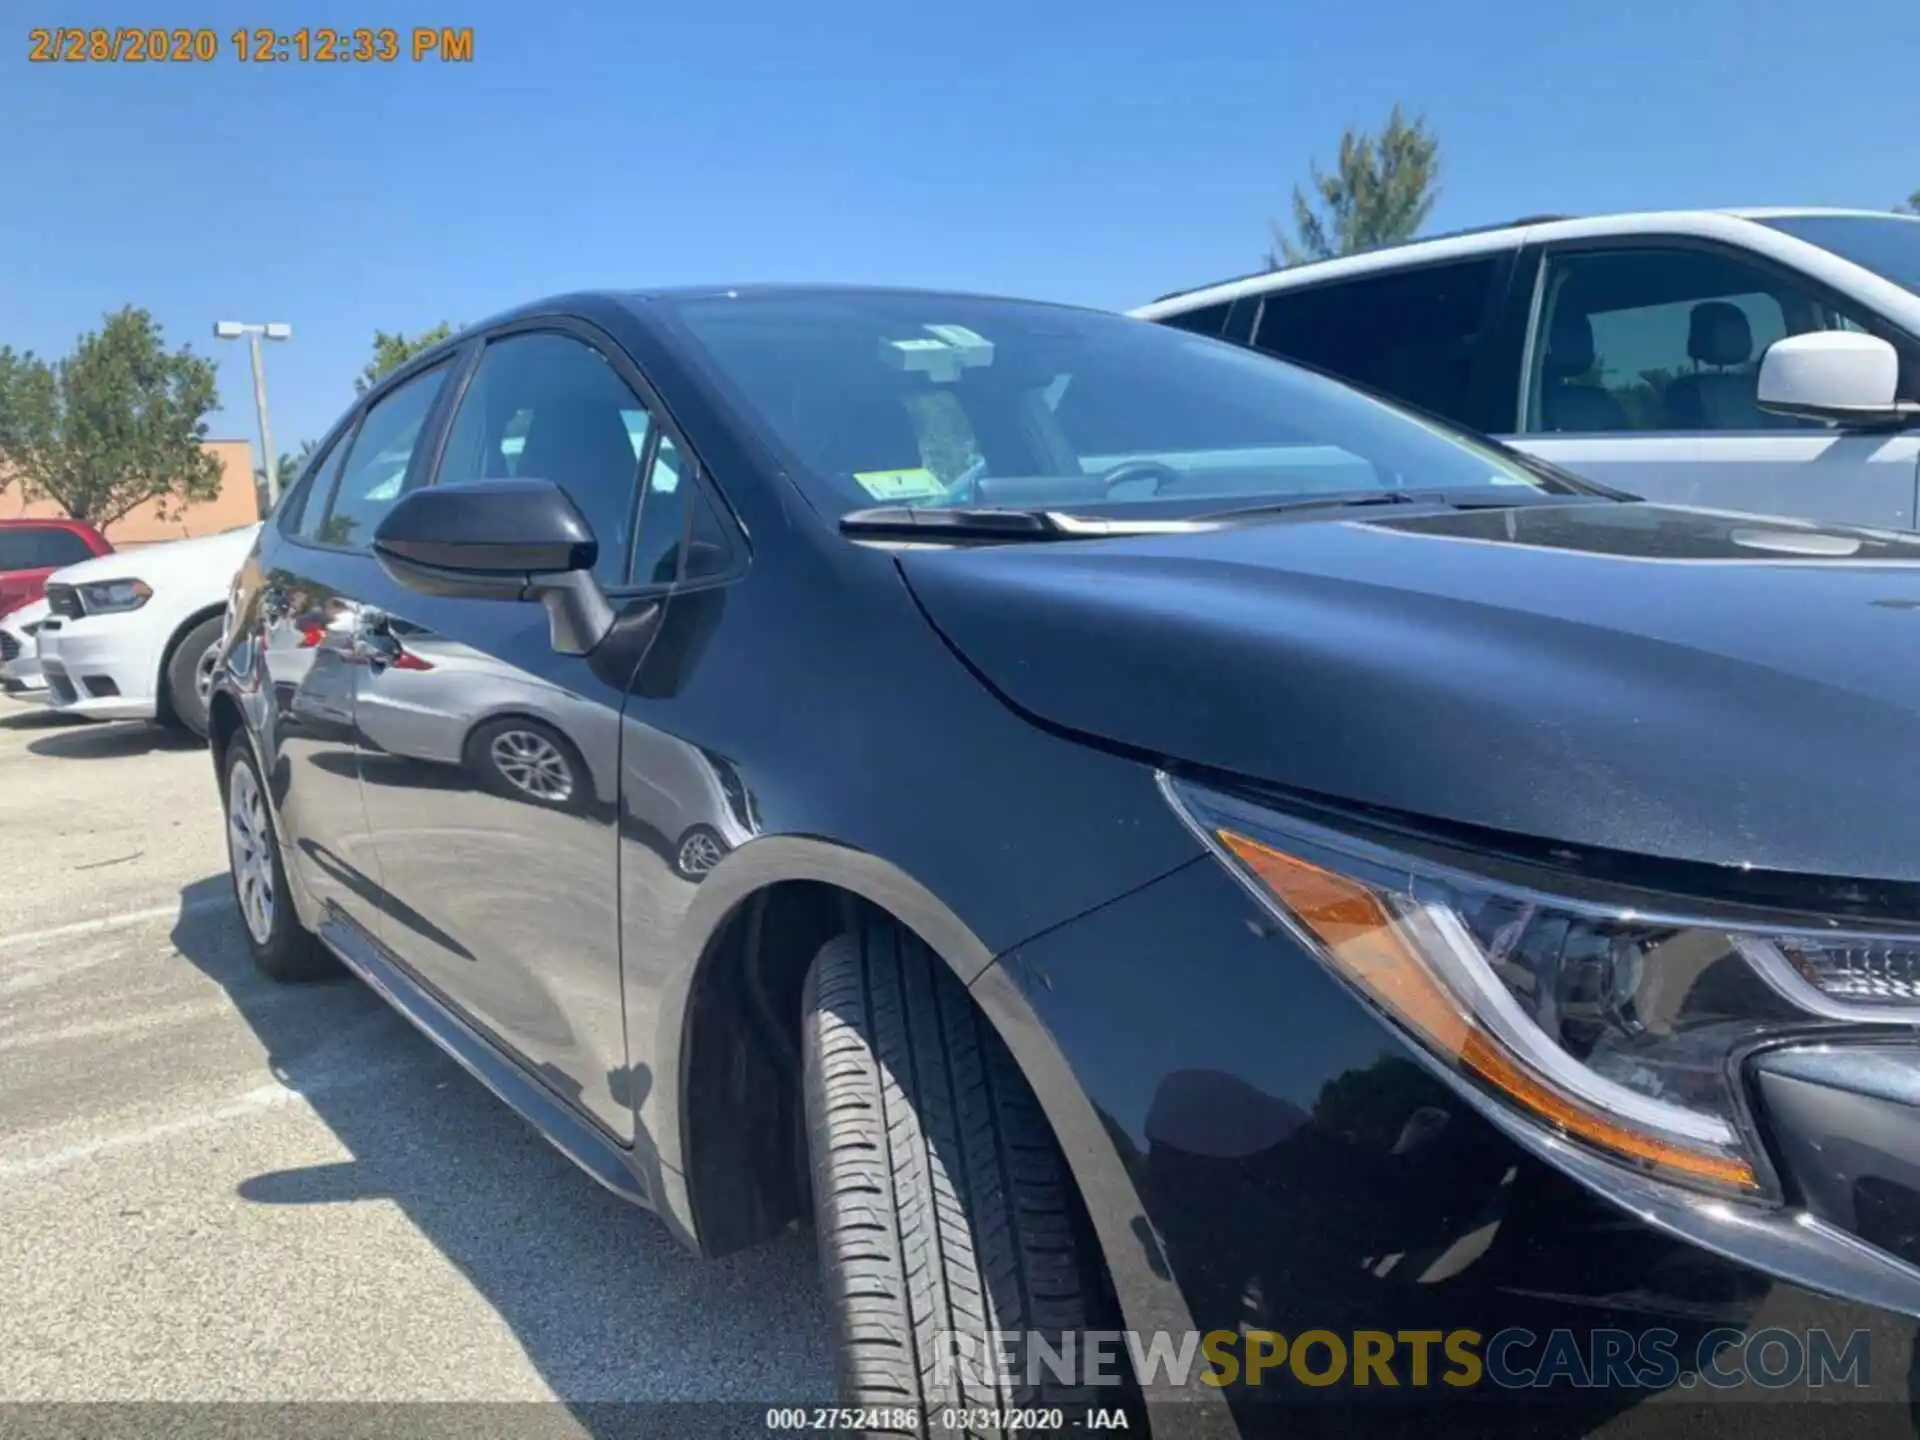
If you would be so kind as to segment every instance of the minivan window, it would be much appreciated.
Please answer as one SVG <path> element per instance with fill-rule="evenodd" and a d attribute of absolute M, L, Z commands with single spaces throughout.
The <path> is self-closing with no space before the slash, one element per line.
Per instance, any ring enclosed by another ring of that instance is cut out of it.
<path fill-rule="evenodd" d="M 1845 327 L 1848 317 L 1777 273 L 1725 254 L 1703 250 L 1648 248 L 1550 254 L 1547 259 L 1527 397 L 1525 431 L 1532 434 L 1791 430 L 1820 423 L 1764 412 L 1756 402 L 1758 372 L 1765 349 L 1784 336 Z"/>
<path fill-rule="evenodd" d="M 80 535 L 61 527 L 0 527 L 0 571 L 59 568 L 93 558 L 94 552 Z"/>
<path fill-rule="evenodd" d="M 413 451 L 451 366 L 444 363 L 407 381 L 383 397 L 368 411 L 353 440 L 315 538 L 324 544 L 360 548 L 370 544 L 374 529 L 401 497 L 406 483 Z"/>
<path fill-rule="evenodd" d="M 510 335 L 488 344 L 452 422 L 440 464 L 438 483 L 522 477 L 548 480 L 565 490 L 599 542 L 595 574 L 606 585 L 626 582 L 628 545 L 639 463 L 651 422 L 645 407 L 597 348 L 569 335 L 545 331 Z"/>
<path fill-rule="evenodd" d="M 1285 497 L 1389 488 L 1460 488 L 1507 484 L 1555 488 L 1506 454 L 1301 368 L 1169 327 L 1105 313 L 1028 302 L 876 291 L 860 294 L 777 293 L 675 297 L 658 302 L 665 322 L 682 330 L 696 361 L 752 422 L 810 500 L 833 515 L 876 506 L 1126 507 L 1151 504 L 1162 514 L 1193 513 Z"/>
<path fill-rule="evenodd" d="M 1194 333 L 1217 337 L 1223 333 L 1227 316 L 1231 308 L 1231 302 L 1206 306 L 1162 317 L 1159 322 Z"/>
<path fill-rule="evenodd" d="M 1475 429 L 1498 432 L 1509 428 L 1512 416 L 1487 413 L 1475 402 L 1474 373 L 1501 259 L 1488 257 L 1273 291 L 1266 294 L 1253 344 L 1262 351 L 1302 362 Z"/>
<path fill-rule="evenodd" d="M 1835 215 L 1797 215 L 1765 218 L 1760 223 L 1820 247 L 1920 295 L 1920 217 Z"/>

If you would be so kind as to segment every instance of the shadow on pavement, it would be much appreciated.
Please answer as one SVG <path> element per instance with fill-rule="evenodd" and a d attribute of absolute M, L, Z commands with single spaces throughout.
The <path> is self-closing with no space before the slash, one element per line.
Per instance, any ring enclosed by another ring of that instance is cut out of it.
<path fill-rule="evenodd" d="M 0 729 L 26 731 L 49 729 L 69 729 L 91 725 L 95 723 L 61 711 L 54 710 L 38 702 L 11 704 L 0 701 Z"/>
<path fill-rule="evenodd" d="M 133 757 L 162 752 L 205 749 L 205 741 L 186 732 L 140 721 L 112 723 L 89 723 L 35 739 L 27 745 L 28 752 L 45 757 L 69 759 L 100 759 Z"/>
<path fill-rule="evenodd" d="M 628 1433 L 636 1417 L 624 1402 L 713 1401 L 798 1404 L 831 1398 L 826 1324 L 811 1235 L 793 1231 L 768 1246 L 718 1261 L 701 1261 L 680 1247 L 657 1219 L 600 1188 L 367 988 L 347 976 L 306 987 L 299 1005 L 253 968 L 244 939 L 226 875 L 215 875 L 185 887 L 171 939 L 180 954 L 220 986 L 261 1041 L 276 1079 L 301 1095 L 338 1138 L 351 1159 L 253 1176 L 238 1188 L 243 1198 L 264 1205 L 305 1206 L 381 1201 L 396 1206 L 497 1311 L 543 1379 L 588 1434 Z M 404 1316 L 410 1298 L 398 1283 L 380 1302 Z"/>

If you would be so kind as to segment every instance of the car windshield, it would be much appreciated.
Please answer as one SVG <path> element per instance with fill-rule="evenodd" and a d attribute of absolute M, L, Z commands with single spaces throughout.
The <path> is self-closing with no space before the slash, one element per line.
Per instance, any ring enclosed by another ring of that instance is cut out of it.
<path fill-rule="evenodd" d="M 1920 295 L 1920 219 L 1897 216 L 1815 215 L 1768 217 L 1761 223 L 1818 246 Z"/>
<path fill-rule="evenodd" d="M 815 505 L 831 515 L 877 506 L 1037 508 L 1174 515 L 1341 493 L 1494 487 L 1561 488 L 1507 455 L 1313 373 L 1187 332 L 1121 316 L 1027 302 L 875 291 L 717 295 L 674 298 L 664 305 L 711 375 L 754 417 Z"/>

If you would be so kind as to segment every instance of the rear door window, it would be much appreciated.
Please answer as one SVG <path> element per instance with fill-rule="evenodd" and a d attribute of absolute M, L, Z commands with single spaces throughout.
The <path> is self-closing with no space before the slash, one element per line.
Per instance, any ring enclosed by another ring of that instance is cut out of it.
<path fill-rule="evenodd" d="M 94 552 L 83 537 L 63 527 L 45 526 L 0 528 L 0 571 L 59 568 L 93 558 Z"/>
<path fill-rule="evenodd" d="M 1257 349 L 1304 363 L 1474 429 L 1497 430 L 1506 426 L 1476 405 L 1474 380 L 1485 331 L 1493 319 L 1492 290 L 1504 264 L 1500 257 L 1486 257 L 1267 293 L 1254 340 Z"/>

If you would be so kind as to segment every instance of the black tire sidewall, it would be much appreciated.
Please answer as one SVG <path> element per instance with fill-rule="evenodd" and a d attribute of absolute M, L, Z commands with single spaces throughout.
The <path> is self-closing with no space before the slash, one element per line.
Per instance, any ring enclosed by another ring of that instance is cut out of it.
<path fill-rule="evenodd" d="M 265 944 L 256 940 L 242 913 L 237 915 L 242 936 L 256 966 L 273 978 L 283 980 L 311 979 L 327 973 L 333 968 L 316 940 L 300 923 L 290 889 L 272 800 L 250 741 L 243 730 L 231 740 L 224 762 L 222 796 L 222 822 L 225 832 L 230 883 L 237 908 L 241 902 L 233 868 L 231 823 L 228 812 L 234 773 L 245 766 L 259 790 L 267 816 L 266 841 L 269 850 L 274 886 L 274 911 L 271 932 Z"/>
<path fill-rule="evenodd" d="M 196 676 L 198 664 L 209 648 L 218 644 L 222 625 L 221 617 L 213 616 L 201 621 L 186 632 L 169 658 L 166 677 L 168 719 L 202 739 L 208 736 L 208 713 L 197 689 Z"/>

